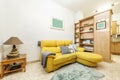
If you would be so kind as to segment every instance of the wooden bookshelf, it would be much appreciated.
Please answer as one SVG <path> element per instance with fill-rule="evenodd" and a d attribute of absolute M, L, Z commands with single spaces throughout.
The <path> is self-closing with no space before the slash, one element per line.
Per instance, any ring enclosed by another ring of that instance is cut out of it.
<path fill-rule="evenodd" d="M 75 42 L 74 43 L 79 45 L 81 47 L 87 46 L 92 47 L 94 47 L 94 35 L 93 37 L 94 32 L 93 28 L 94 30 L 94 16 L 90 16 L 90 17 L 85 18 L 81 20 L 77 23 L 74 24 L 74 28 L 75 26 L 74 31 L 74 36 L 75 34 L 74 38 Z M 89 43 L 92 41 L 93 43 Z M 76 35 L 77 33 L 77 37 Z M 86 44 L 85 42 L 86 40 Z"/>
<path fill-rule="evenodd" d="M 88 31 L 84 32 L 80 32 L 80 34 L 87 33 L 93 33 L 93 31 Z"/>
<path fill-rule="evenodd" d="M 95 25 L 93 24 L 87 24 L 89 25 L 80 26 L 83 27 L 87 27 Z"/>
<path fill-rule="evenodd" d="M 87 46 L 94 46 L 94 44 L 84 44 L 80 43 L 80 45 Z"/>
<path fill-rule="evenodd" d="M 80 23 L 78 22 L 79 23 L 75 23 L 74 26 L 74 43 L 79 45 L 80 35 Z"/>
<path fill-rule="evenodd" d="M 79 43 L 80 41 L 79 46 L 82 47 L 92 47 L 94 49 L 94 29 L 93 31 L 94 27 L 94 16 L 89 16 L 91 17 L 88 17 L 79 21 L 80 25 L 80 39 Z M 86 49 L 85 51 L 90 51 Z M 92 40 L 93 43 L 91 43 Z M 91 31 L 91 29 L 92 29 L 92 30 Z M 93 51 L 94 51 L 95 50 L 93 50 Z"/>

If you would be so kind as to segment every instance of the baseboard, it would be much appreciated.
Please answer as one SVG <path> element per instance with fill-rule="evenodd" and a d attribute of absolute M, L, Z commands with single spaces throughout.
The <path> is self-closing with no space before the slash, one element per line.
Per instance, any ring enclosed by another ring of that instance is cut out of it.
<path fill-rule="evenodd" d="M 102 59 L 106 62 L 110 62 L 108 63 L 114 62 L 112 60 L 108 58 L 107 58 Z"/>
<path fill-rule="evenodd" d="M 40 62 L 40 60 L 36 60 L 32 61 L 28 61 L 27 64 L 38 62 Z"/>

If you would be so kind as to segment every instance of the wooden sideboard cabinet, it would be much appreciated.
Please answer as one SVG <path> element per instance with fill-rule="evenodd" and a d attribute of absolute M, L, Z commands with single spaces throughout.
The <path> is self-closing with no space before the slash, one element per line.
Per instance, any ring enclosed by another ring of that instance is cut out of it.
<path fill-rule="evenodd" d="M 4 58 L 0 63 L 0 70 L 1 72 L 0 77 L 3 78 L 4 74 L 6 74 L 12 72 L 18 71 L 21 70 L 26 71 L 26 54 L 20 54 L 19 57 L 13 58 L 7 59 L 9 58 Z"/>
<path fill-rule="evenodd" d="M 120 42 L 111 42 L 111 53 L 116 54 L 120 54 Z"/>

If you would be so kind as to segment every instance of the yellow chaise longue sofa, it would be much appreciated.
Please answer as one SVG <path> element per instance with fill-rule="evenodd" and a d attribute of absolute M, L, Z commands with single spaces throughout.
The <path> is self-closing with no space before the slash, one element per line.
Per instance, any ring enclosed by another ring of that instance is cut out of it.
<path fill-rule="evenodd" d="M 60 50 L 60 47 L 63 46 L 69 46 L 67 45 L 72 44 L 72 41 L 70 40 L 42 40 L 41 43 L 41 56 L 40 56 L 42 59 L 42 53 L 47 52 L 45 51 L 50 52 L 52 52 L 56 54 L 54 55 L 50 55 L 48 56 L 46 65 L 45 70 L 46 72 L 50 72 L 55 70 L 61 67 L 62 66 L 66 65 L 67 64 L 76 62 L 76 61 L 87 66 L 91 66 L 91 67 L 93 66 L 97 66 L 97 63 L 102 61 L 102 59 L 103 59 L 101 55 L 93 53 L 88 52 L 84 52 L 84 48 L 81 48 L 79 47 L 77 52 L 75 52 L 68 54 L 62 54 Z"/>

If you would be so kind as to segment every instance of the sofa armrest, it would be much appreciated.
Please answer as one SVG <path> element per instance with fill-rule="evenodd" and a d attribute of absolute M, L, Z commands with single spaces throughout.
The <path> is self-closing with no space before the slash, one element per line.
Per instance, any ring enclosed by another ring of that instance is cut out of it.
<path fill-rule="evenodd" d="M 54 63 L 55 55 L 49 55 L 47 59 L 46 69 L 45 67 L 46 72 L 49 72 L 54 71 Z"/>
<path fill-rule="evenodd" d="M 54 59 L 55 57 L 55 55 L 49 55 L 48 58 L 50 58 Z"/>
<path fill-rule="evenodd" d="M 85 49 L 81 47 L 78 47 L 78 52 L 84 52 Z"/>

